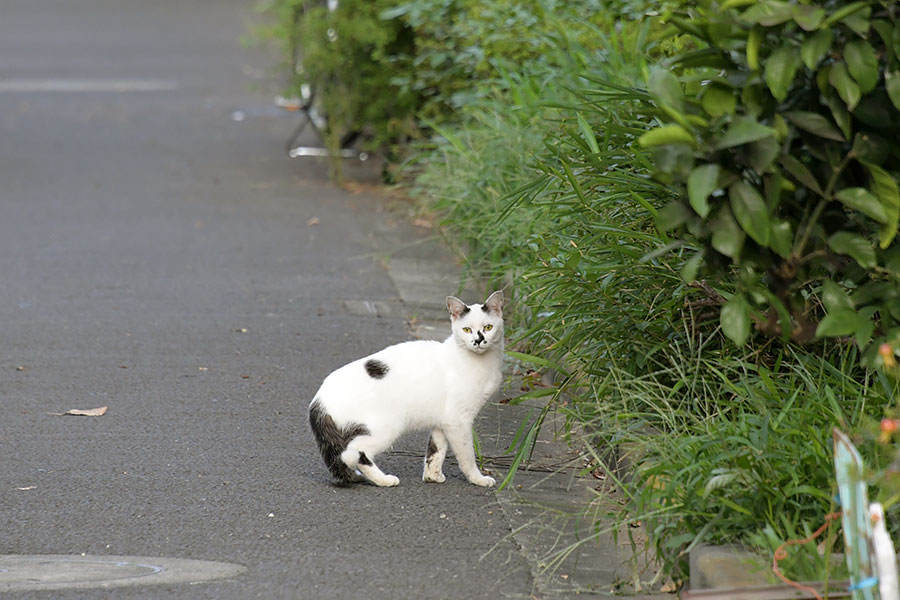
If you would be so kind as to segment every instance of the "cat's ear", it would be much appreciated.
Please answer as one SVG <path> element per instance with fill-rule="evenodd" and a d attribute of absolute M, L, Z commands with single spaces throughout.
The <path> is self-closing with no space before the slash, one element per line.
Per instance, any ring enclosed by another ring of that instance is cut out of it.
<path fill-rule="evenodd" d="M 466 314 L 470 310 L 466 304 L 454 296 L 448 296 L 446 300 L 448 310 L 452 318 L 456 319 Z"/>
<path fill-rule="evenodd" d="M 502 291 L 499 290 L 492 293 L 488 298 L 483 305 L 485 312 L 491 312 L 495 313 L 499 316 L 502 316 L 502 309 L 504 301 L 504 297 Z"/>

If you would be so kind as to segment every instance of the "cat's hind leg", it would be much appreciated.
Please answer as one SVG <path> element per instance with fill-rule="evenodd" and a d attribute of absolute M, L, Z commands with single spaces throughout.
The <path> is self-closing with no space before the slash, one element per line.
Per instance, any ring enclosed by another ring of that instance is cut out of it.
<path fill-rule="evenodd" d="M 423 482 L 434 482 L 441 483 L 445 481 L 445 476 L 442 472 L 442 465 L 445 458 L 448 446 L 447 438 L 441 430 L 436 428 L 431 433 L 424 465 L 423 478 Z"/>
<path fill-rule="evenodd" d="M 385 448 L 383 444 L 379 444 L 376 438 L 370 435 L 356 437 L 348 444 L 347 449 L 342 452 L 341 459 L 350 470 L 357 470 L 368 480 L 377 486 L 389 487 L 398 485 L 400 479 L 395 476 L 387 474 L 381 471 L 373 461 L 374 457 Z"/>

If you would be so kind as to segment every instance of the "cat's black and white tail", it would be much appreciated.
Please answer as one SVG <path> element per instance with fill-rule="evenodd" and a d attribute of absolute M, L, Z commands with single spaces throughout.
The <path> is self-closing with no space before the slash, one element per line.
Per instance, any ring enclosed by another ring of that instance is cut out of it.
<path fill-rule="evenodd" d="M 321 454 L 329 470 L 337 481 L 341 484 L 347 484 L 358 479 L 357 474 L 346 465 L 341 456 L 351 441 L 358 436 L 370 434 L 365 426 L 357 424 L 343 428 L 338 427 L 331 416 L 327 414 L 318 400 L 314 400 L 309 407 L 309 422 Z"/>

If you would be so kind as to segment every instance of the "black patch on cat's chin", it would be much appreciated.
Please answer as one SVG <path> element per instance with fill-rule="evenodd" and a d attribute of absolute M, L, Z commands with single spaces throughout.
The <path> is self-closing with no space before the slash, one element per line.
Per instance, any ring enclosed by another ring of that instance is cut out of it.
<path fill-rule="evenodd" d="M 367 373 L 372 379 L 380 379 L 386 376 L 389 369 L 385 363 L 381 361 L 373 359 L 369 359 L 364 365 Z"/>
<path fill-rule="evenodd" d="M 372 466 L 373 464 L 372 462 L 367 456 L 364 452 L 360 451 L 359 454 L 359 464 L 367 466 Z"/>

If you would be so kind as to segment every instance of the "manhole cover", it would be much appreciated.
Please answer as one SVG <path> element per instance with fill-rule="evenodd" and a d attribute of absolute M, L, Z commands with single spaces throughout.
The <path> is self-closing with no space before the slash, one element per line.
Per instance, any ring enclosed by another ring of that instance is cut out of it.
<path fill-rule="evenodd" d="M 235 576 L 247 570 L 244 566 L 234 564 L 209 561 L 150 557 L 39 555 L 0 555 L 0 591 L 39 590 L 49 590 L 71 588 L 90 588 L 156 584 L 192 583 Z"/>

